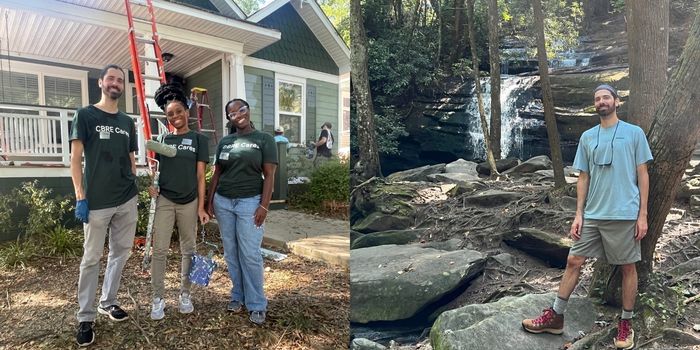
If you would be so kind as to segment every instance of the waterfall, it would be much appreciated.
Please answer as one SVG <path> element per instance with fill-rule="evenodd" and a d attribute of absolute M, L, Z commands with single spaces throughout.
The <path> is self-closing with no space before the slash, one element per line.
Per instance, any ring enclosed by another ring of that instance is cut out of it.
<path fill-rule="evenodd" d="M 543 126 L 543 121 L 519 118 L 517 101 L 520 94 L 531 87 L 539 78 L 535 76 L 525 77 L 502 75 L 501 80 L 500 102 L 501 106 L 501 158 L 512 156 L 522 158 L 523 130 Z M 473 159 L 485 159 L 484 139 L 479 115 L 477 98 L 475 88 L 473 88 L 471 99 L 465 111 L 470 115 L 467 136 L 467 146 L 473 153 Z M 489 78 L 481 78 L 482 95 L 487 122 L 490 122 L 491 87 Z"/>

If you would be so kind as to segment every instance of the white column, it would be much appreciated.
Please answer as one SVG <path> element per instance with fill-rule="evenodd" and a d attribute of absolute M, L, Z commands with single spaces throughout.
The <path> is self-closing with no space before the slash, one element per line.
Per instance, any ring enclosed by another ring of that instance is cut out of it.
<path fill-rule="evenodd" d="M 238 53 L 232 53 L 227 55 L 227 60 L 229 63 L 229 80 L 230 92 L 231 98 L 235 98 L 246 99 L 245 83 L 244 66 L 244 60 L 246 55 Z"/>

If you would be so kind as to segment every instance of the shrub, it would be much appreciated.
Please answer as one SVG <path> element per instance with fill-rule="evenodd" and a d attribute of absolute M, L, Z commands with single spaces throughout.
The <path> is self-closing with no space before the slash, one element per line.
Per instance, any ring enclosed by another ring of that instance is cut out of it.
<path fill-rule="evenodd" d="M 312 199 L 319 204 L 325 201 L 331 201 L 348 202 L 349 198 L 349 167 L 347 162 L 343 163 L 336 161 L 331 161 L 318 167 L 311 175 L 311 182 L 309 188 Z"/>
<path fill-rule="evenodd" d="M 151 199 L 148 189 L 152 183 L 151 177 L 147 175 L 143 175 L 138 177 L 137 181 L 138 193 L 138 202 L 137 207 L 138 211 L 137 228 L 137 235 L 147 235 L 147 230 L 149 214 Z"/>
<path fill-rule="evenodd" d="M 26 236 L 30 236 L 36 234 L 45 234 L 57 226 L 65 224 L 65 217 L 73 208 L 70 198 L 60 196 L 51 198 L 52 190 L 45 188 L 37 187 L 38 181 L 34 180 L 35 181 L 23 183 L 21 187 L 13 190 L 12 195 L 14 200 L 17 205 L 27 207 L 29 211 L 26 223 L 22 223 L 18 226 L 24 231 Z"/>
<path fill-rule="evenodd" d="M 36 247 L 34 243 L 30 241 L 17 239 L 17 240 L 5 246 L 0 249 L 0 267 L 8 268 L 25 267 L 27 262 L 36 255 Z"/>
<path fill-rule="evenodd" d="M 60 226 L 55 227 L 47 233 L 42 236 L 42 249 L 45 250 L 46 255 L 53 256 L 59 256 L 63 257 L 70 256 L 77 256 L 81 254 L 83 240 L 80 234 L 73 230 Z"/>

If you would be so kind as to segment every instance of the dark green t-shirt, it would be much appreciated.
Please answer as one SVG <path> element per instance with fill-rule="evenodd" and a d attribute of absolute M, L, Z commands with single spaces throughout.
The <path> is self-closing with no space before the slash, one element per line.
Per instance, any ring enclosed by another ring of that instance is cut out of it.
<path fill-rule="evenodd" d="M 278 163 L 277 150 L 276 144 L 272 135 L 256 130 L 249 134 L 240 136 L 236 134 L 230 134 L 221 140 L 217 148 L 215 164 L 222 168 L 216 193 L 229 198 L 246 198 L 261 194 L 263 185 L 263 163 Z"/>
<path fill-rule="evenodd" d="M 192 131 L 181 135 L 169 134 L 164 137 L 162 142 L 169 145 L 174 145 L 177 149 L 177 153 L 175 157 L 168 157 L 157 155 L 157 158 L 160 162 L 160 176 L 159 180 L 160 194 L 175 203 L 182 204 L 189 203 L 197 198 L 197 161 L 209 163 L 208 138 L 202 134 Z"/>
<path fill-rule="evenodd" d="M 122 112 L 114 114 L 105 112 L 91 105 L 77 110 L 72 123 L 71 140 L 81 140 L 84 146 L 85 160 L 85 167 L 83 179 L 86 198 L 88 199 L 89 209 L 94 210 L 114 207 L 125 203 L 137 194 L 136 175 L 132 173 L 130 153 L 138 151 L 137 136 L 135 124 L 132 118 Z"/>

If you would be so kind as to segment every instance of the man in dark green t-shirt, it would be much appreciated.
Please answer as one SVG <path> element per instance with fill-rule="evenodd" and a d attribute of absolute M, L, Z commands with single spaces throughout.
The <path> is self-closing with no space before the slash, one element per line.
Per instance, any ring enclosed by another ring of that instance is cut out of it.
<path fill-rule="evenodd" d="M 122 272 L 132 246 L 137 222 L 137 198 L 135 153 L 137 149 L 137 133 L 133 119 L 118 109 L 117 102 L 124 90 L 125 75 L 123 69 L 115 65 L 109 65 L 104 68 L 98 81 L 102 94 L 99 103 L 76 110 L 72 125 L 71 138 L 71 172 L 76 198 L 76 217 L 84 222 L 85 240 L 78 284 L 78 297 L 79 309 L 77 316 L 79 323 L 77 341 L 80 346 L 87 346 L 94 341 L 93 323 L 96 316 L 94 304 L 105 238 L 109 231 L 109 252 L 98 313 L 107 315 L 114 321 L 128 320 L 128 315 L 118 306 L 117 294 Z M 84 152 L 85 158 L 85 168 L 84 173 L 81 161 Z"/>

